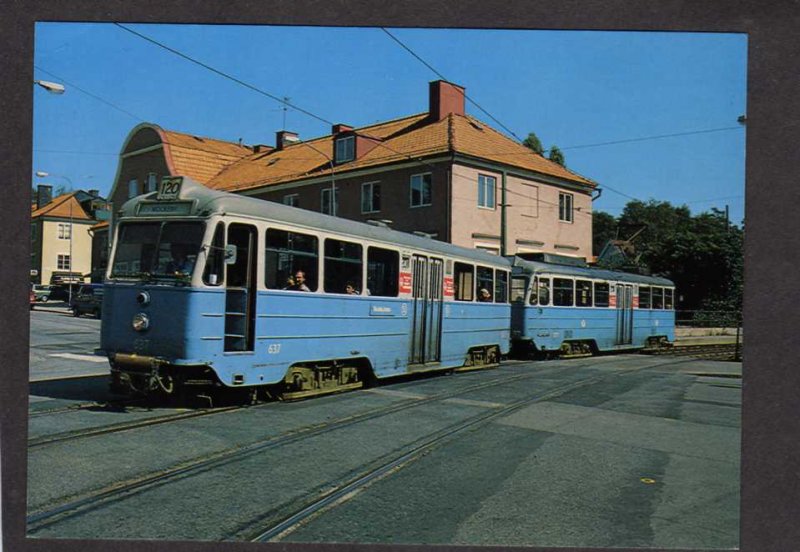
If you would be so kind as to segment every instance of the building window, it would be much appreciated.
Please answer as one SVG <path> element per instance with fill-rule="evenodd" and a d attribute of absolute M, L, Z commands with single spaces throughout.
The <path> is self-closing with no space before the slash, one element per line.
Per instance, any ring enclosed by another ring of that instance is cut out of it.
<path fill-rule="evenodd" d="M 495 209 L 496 205 L 495 197 L 496 183 L 496 177 L 484 175 L 479 175 L 478 180 L 478 206 L 484 208 Z"/>
<path fill-rule="evenodd" d="M 321 212 L 327 214 L 335 216 L 339 211 L 338 206 L 338 199 L 339 191 L 337 188 L 335 191 L 333 205 L 331 199 L 331 195 L 332 190 L 330 188 L 326 188 L 321 191 Z"/>
<path fill-rule="evenodd" d="M 355 136 L 349 136 L 347 137 L 336 139 L 335 160 L 336 163 L 341 163 L 353 160 L 355 156 L 354 154 L 355 144 Z"/>
<path fill-rule="evenodd" d="M 157 190 L 157 175 L 152 172 L 148 174 L 146 185 L 144 192 L 147 193 L 152 192 Z"/>
<path fill-rule="evenodd" d="M 137 196 L 138 195 L 139 195 L 138 187 L 138 183 L 137 179 L 131 179 L 128 184 L 128 198 L 132 198 Z"/>
<path fill-rule="evenodd" d="M 299 207 L 299 194 L 290 194 L 284 196 L 282 201 L 284 205 L 295 207 Z"/>
<path fill-rule="evenodd" d="M 431 173 L 426 173 L 424 174 L 414 175 L 411 177 L 410 188 L 410 206 L 413 207 L 427 206 L 431 205 L 432 193 L 432 177 Z"/>
<path fill-rule="evenodd" d="M 66 254 L 59 254 L 57 260 L 57 266 L 58 270 L 71 270 L 71 260 L 70 255 Z"/>
<path fill-rule="evenodd" d="M 71 239 L 71 224 L 63 223 L 58 223 L 58 238 L 67 240 Z"/>
<path fill-rule="evenodd" d="M 573 195 L 568 193 L 561 192 L 559 195 L 559 220 L 566 222 L 573 222 Z"/>
<path fill-rule="evenodd" d="M 380 203 L 380 184 L 376 182 L 362 184 L 361 209 L 362 214 L 378 212 L 381 208 Z"/>

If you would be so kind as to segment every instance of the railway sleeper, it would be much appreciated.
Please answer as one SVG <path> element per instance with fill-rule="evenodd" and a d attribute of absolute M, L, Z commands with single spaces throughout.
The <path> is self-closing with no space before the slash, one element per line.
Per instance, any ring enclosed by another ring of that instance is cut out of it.
<path fill-rule="evenodd" d="M 365 377 L 370 371 L 368 365 L 365 360 L 349 359 L 344 362 L 334 360 L 320 363 L 306 363 L 294 365 L 287 371 L 279 397 L 283 400 L 295 400 L 356 389 L 364 386 Z"/>

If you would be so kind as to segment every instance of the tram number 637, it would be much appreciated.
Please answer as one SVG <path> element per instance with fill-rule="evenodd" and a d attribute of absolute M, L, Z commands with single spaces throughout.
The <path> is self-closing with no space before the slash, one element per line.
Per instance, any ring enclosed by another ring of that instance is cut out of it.
<path fill-rule="evenodd" d="M 278 343 L 276 344 L 272 344 L 268 345 L 267 350 L 269 354 L 278 354 L 281 349 L 281 345 L 282 344 Z"/>

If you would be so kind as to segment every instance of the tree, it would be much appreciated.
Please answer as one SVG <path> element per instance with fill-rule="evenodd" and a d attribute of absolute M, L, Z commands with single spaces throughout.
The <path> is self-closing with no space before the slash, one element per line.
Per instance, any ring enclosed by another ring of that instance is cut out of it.
<path fill-rule="evenodd" d="M 600 211 L 593 211 L 592 216 L 593 255 L 598 256 L 603 248 L 609 240 L 617 238 L 617 221 L 615 217 L 608 213 Z"/>
<path fill-rule="evenodd" d="M 715 209 L 693 216 L 686 206 L 674 206 L 667 202 L 651 200 L 646 202 L 636 200 L 628 203 L 619 218 L 619 224 L 627 226 L 643 225 L 645 229 L 635 240 L 636 251 L 641 255 L 641 262 L 654 274 L 662 275 L 674 281 L 677 289 L 677 308 L 681 310 L 740 310 L 742 304 L 743 230 L 726 222 L 724 212 Z"/>
<path fill-rule="evenodd" d="M 565 166 L 565 158 L 563 152 L 555 145 L 551 146 L 548 158 L 552 161 L 562 166 Z"/>
<path fill-rule="evenodd" d="M 544 149 L 541 142 L 535 133 L 531 132 L 523 142 L 523 145 L 540 155 L 543 155 Z"/>

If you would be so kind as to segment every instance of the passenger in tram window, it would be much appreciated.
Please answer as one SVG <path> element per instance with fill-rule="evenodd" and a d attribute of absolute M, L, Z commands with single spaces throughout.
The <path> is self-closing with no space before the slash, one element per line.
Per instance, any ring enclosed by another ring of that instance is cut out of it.
<path fill-rule="evenodd" d="M 309 292 L 311 291 L 309 287 L 305 284 L 305 271 L 299 270 L 295 273 L 294 280 L 294 284 L 290 285 L 285 288 L 287 290 Z"/>
<path fill-rule="evenodd" d="M 358 295 L 360 294 L 358 290 L 357 290 L 352 282 L 347 282 L 345 289 L 346 294 L 353 295 Z"/>
<path fill-rule="evenodd" d="M 485 288 L 481 288 L 479 292 L 478 299 L 479 302 L 491 302 L 491 295 L 489 291 Z"/>
<path fill-rule="evenodd" d="M 287 276 L 286 285 L 283 289 L 291 289 L 296 283 L 294 277 L 291 275 Z"/>

